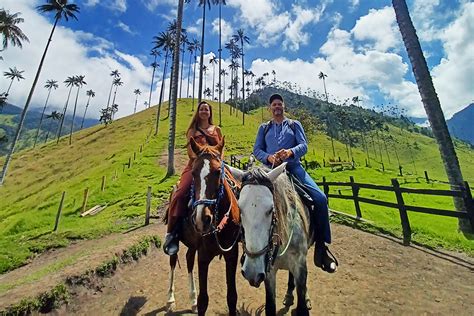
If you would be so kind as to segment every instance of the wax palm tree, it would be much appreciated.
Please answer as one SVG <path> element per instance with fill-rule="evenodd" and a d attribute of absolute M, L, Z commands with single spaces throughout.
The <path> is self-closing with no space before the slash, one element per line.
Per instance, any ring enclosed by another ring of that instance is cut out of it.
<path fill-rule="evenodd" d="M 114 105 L 117 110 L 114 112 L 113 110 L 112 113 L 112 121 L 114 117 L 114 115 L 118 110 L 118 106 L 115 102 L 117 93 L 118 87 L 123 85 L 123 81 L 122 83 L 121 78 L 116 78 L 115 80 L 114 78 L 113 84 L 115 87 L 114 95 L 112 103 L 112 108 Z"/>
<path fill-rule="evenodd" d="M 61 121 L 58 127 L 57 138 L 57 143 L 59 143 L 59 140 L 61 136 L 63 126 L 66 113 L 72 90 L 76 83 L 77 78 L 76 76 L 72 76 L 67 78 L 64 82 L 67 85 L 65 86 L 70 88 L 68 94 L 61 118 Z"/>
<path fill-rule="evenodd" d="M 22 49 L 22 41 L 29 42 L 29 39 L 17 25 L 24 22 L 24 18 L 18 17 L 22 14 L 19 12 L 12 14 L 2 8 L 0 11 L 0 32 L 3 38 L 1 51 L 2 51 L 8 48 L 9 41 L 12 46 L 17 46 Z"/>
<path fill-rule="evenodd" d="M 179 55 L 180 51 L 181 29 L 183 17 L 183 12 L 184 0 L 179 0 L 177 14 L 177 28 L 175 36 L 175 41 L 173 61 L 172 86 L 171 84 L 172 96 L 170 102 L 171 111 L 170 114 L 169 132 L 168 153 L 168 164 L 167 177 L 174 175 L 175 171 L 174 164 L 174 151 L 175 143 L 176 121 L 176 115 L 177 97 L 178 89 L 177 84 L 179 73 Z"/>
<path fill-rule="evenodd" d="M 182 96 L 183 75 L 184 69 L 184 60 L 186 48 L 186 46 L 188 43 L 188 39 L 186 33 L 182 33 L 182 39 L 181 43 L 182 47 L 181 53 L 182 51 L 182 58 L 180 70 L 180 74 L 179 93 L 179 98 L 183 97 Z"/>
<path fill-rule="evenodd" d="M 56 111 L 53 111 L 50 115 L 46 115 L 45 119 L 50 119 L 50 123 L 49 126 L 45 139 L 44 143 L 46 143 L 48 139 L 50 133 L 52 129 L 54 121 L 58 121 L 58 124 L 60 119 L 61 121 L 62 115 L 62 114 Z"/>
<path fill-rule="evenodd" d="M 202 68 L 203 74 L 204 86 L 204 90 L 206 90 L 206 84 L 207 72 L 209 68 L 208 67 L 204 65 Z"/>
<path fill-rule="evenodd" d="M 216 86 L 215 85 L 215 66 L 218 62 L 216 56 L 212 56 L 209 61 L 209 64 L 212 65 L 213 69 L 213 74 L 212 87 Z M 214 87 L 212 90 L 212 98 L 214 101 Z"/>
<path fill-rule="evenodd" d="M 219 126 L 222 126 L 222 122 L 221 118 L 222 114 L 221 98 L 222 84 L 221 80 L 222 64 L 221 65 L 222 57 L 222 5 L 226 5 L 226 1 L 224 0 L 214 0 L 214 3 L 219 5 L 219 44 L 218 55 L 219 65 L 218 69 L 219 77 L 218 83 L 219 87 L 219 101 L 218 99 L 219 105 Z M 225 83 L 224 86 L 225 88 Z"/>
<path fill-rule="evenodd" d="M 177 32 L 177 22 L 175 19 L 174 21 L 169 23 L 167 29 L 171 34 L 172 41 L 171 46 L 171 50 L 172 54 L 171 58 L 173 61 L 174 55 L 173 57 L 174 51 L 174 45 L 176 45 L 176 41 L 175 40 Z M 186 39 L 186 30 L 182 28 L 181 27 L 180 34 L 180 43 L 184 42 Z M 170 116 L 170 102 L 168 102 L 168 111 L 167 116 L 163 119 L 168 119 Z M 170 74 L 170 88 L 173 83 L 174 78 Z M 171 100 L 171 89 L 169 89 L 169 95 L 168 100 Z M 174 65 L 172 62 L 170 73 L 173 73 L 173 69 Z M 178 65 L 179 67 L 179 62 Z M 179 74 L 178 77 L 179 79 Z"/>
<path fill-rule="evenodd" d="M 87 91 L 86 92 L 86 96 L 88 96 L 88 99 L 83 116 L 80 129 L 82 129 L 84 124 L 85 118 L 87 111 L 88 108 L 90 103 L 91 98 L 94 98 L 95 96 L 95 92 L 91 89 Z"/>
<path fill-rule="evenodd" d="M 120 78 L 120 74 L 118 70 L 113 70 L 110 74 L 111 78 L 112 76 L 112 81 L 111 86 L 109 92 L 109 94 L 107 104 L 107 108 L 109 107 L 110 103 L 111 96 L 114 85 L 115 80 Z"/>
<path fill-rule="evenodd" d="M 47 0 L 46 4 L 38 6 L 37 8 L 40 12 L 47 13 L 51 12 L 55 13 L 55 21 L 42 57 L 25 105 L 23 108 L 19 123 L 9 152 L 5 161 L 0 179 L 0 186 L 4 183 L 8 167 L 12 157 L 14 150 L 19 138 L 33 93 L 40 74 L 47 51 L 57 24 L 62 17 L 67 20 L 70 18 L 78 19 L 75 14 L 79 12 L 79 7 L 75 4 L 68 4 L 68 0 Z"/>
<path fill-rule="evenodd" d="M 76 113 L 78 97 L 79 96 L 79 92 L 82 86 L 87 84 L 84 80 L 85 76 L 81 75 L 80 75 L 76 77 L 75 86 L 77 87 L 77 91 L 75 101 L 72 119 L 70 131 L 69 140 L 69 145 L 73 144 L 72 143 L 72 135 L 74 126 L 74 122 Z"/>
<path fill-rule="evenodd" d="M 361 101 L 359 97 L 360 96 L 355 96 L 352 98 L 352 102 L 355 104 L 357 103 L 358 106 L 360 106 L 360 101 Z"/>
<path fill-rule="evenodd" d="M 156 49 L 152 49 L 150 53 L 154 58 L 154 60 L 151 66 L 153 68 L 152 77 L 150 88 L 148 104 L 152 105 L 151 104 L 152 93 L 155 75 L 156 68 L 159 67 L 158 63 L 156 62 L 157 58 L 157 57 L 161 56 L 161 53 Z M 136 109 L 136 106 L 135 107 Z"/>
<path fill-rule="evenodd" d="M 198 98 L 198 103 L 202 101 L 203 87 L 204 55 L 204 51 L 205 47 L 204 43 L 205 35 L 206 12 L 206 4 L 208 7 L 210 11 L 211 5 L 211 1 L 209 0 L 199 0 L 199 6 L 202 6 L 203 10 L 202 21 L 201 46 L 200 44 L 200 66 L 199 77 Z M 187 0 L 184 2 L 188 3 L 192 1 L 191 0 Z"/>
<path fill-rule="evenodd" d="M 244 88 L 245 81 L 244 70 L 245 72 L 244 61 L 244 42 L 248 44 L 249 44 L 249 37 L 245 35 L 243 29 L 238 29 L 237 34 L 233 35 L 233 39 L 237 42 L 240 41 L 241 56 L 241 60 L 242 82 L 242 108 L 241 106 L 242 112 L 242 125 L 245 125 L 245 86 Z"/>
<path fill-rule="evenodd" d="M 192 42 L 195 48 L 194 51 L 194 56 L 193 75 L 193 90 L 192 99 L 193 97 L 192 106 L 192 111 L 194 111 L 195 97 L 195 86 L 196 72 L 197 56 L 197 51 L 200 51 L 201 49 L 199 42 L 196 40 Z"/>
<path fill-rule="evenodd" d="M 6 90 L 5 96 L 8 97 L 10 89 L 14 80 L 17 79 L 17 81 L 23 80 L 25 79 L 22 74 L 23 74 L 24 71 L 21 71 L 19 70 L 15 67 L 11 68 L 9 68 L 9 71 L 4 72 L 4 76 L 9 79 L 11 79 L 11 81 L 7 91 Z"/>
<path fill-rule="evenodd" d="M 273 79 L 273 83 L 275 86 L 276 82 L 276 71 L 274 70 L 272 70 Z"/>
<path fill-rule="evenodd" d="M 138 96 L 142 94 L 141 93 L 140 89 L 135 89 L 133 93 L 137 96 L 136 97 L 134 109 L 134 115 L 136 112 L 137 103 L 138 99 Z"/>
<path fill-rule="evenodd" d="M 155 127 L 155 131 L 154 135 L 156 136 L 158 133 L 160 115 L 161 111 L 161 107 L 163 99 L 163 95 L 165 86 L 165 81 L 168 61 L 168 57 L 173 45 L 173 38 L 171 32 L 167 31 L 168 32 L 162 32 L 157 36 L 153 36 L 153 42 L 155 45 L 154 49 L 162 49 L 165 53 L 165 57 L 163 70 L 162 81 L 160 92 L 159 101 L 157 109 L 157 114 Z"/>
<path fill-rule="evenodd" d="M 328 100 L 328 96 L 326 88 L 325 79 L 326 77 L 327 79 L 327 75 L 325 74 L 321 71 L 320 72 L 317 77 L 323 81 L 323 83 L 325 94 L 327 104 L 329 102 Z"/>
<path fill-rule="evenodd" d="M 187 49 L 189 53 L 189 59 L 188 76 L 187 85 L 186 98 L 189 98 L 190 97 L 189 93 L 190 79 L 192 58 L 195 50 L 196 49 L 194 44 L 196 40 L 197 39 L 194 39 L 188 43 Z"/>
<path fill-rule="evenodd" d="M 405 0 L 392 0 L 392 4 L 396 15 L 396 19 L 411 63 L 414 74 L 425 110 L 439 148 L 448 179 L 453 190 L 464 187 L 464 182 L 458 159 L 447 126 L 443 112 L 433 84 L 431 76 L 417 36 L 416 31 L 411 20 Z M 459 218 L 459 228 L 464 231 L 474 230 L 474 220 L 471 220 L 472 229 L 469 229 L 469 224 L 468 220 Z M 461 198 L 454 198 L 455 207 L 459 211 L 468 209 Z"/>
<path fill-rule="evenodd" d="M 225 88 L 226 86 L 225 79 L 228 74 L 226 70 L 225 69 L 221 69 L 220 72 L 220 76 L 224 77 L 223 78 L 223 87 L 221 92 L 223 93 L 223 99 L 225 103 L 225 92 L 226 88 Z"/>
<path fill-rule="evenodd" d="M 37 142 L 42 123 L 44 116 L 45 110 L 46 110 L 50 95 L 52 89 L 55 89 L 55 91 L 58 87 L 57 81 L 53 80 L 47 80 L 45 85 L 44 87 L 49 90 L 48 91 L 47 97 L 43 108 L 39 123 L 35 137 L 33 148 L 35 147 Z"/>
<path fill-rule="evenodd" d="M 334 159 L 336 156 L 334 143 L 333 136 L 333 131 L 332 112 L 331 112 L 329 113 L 328 114 L 328 122 L 329 126 L 328 131 L 329 129 L 329 134 L 331 141 L 333 156 Z M 328 96 L 325 82 L 325 78 L 328 76 L 321 71 L 320 72 L 317 77 L 323 81 L 324 90 L 325 94 L 326 102 L 329 106 Z"/>

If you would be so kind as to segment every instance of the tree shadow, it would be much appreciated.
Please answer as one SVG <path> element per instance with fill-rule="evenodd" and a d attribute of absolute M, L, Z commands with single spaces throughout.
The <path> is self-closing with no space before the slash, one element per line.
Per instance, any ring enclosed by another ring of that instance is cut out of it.
<path fill-rule="evenodd" d="M 126 316 L 137 315 L 140 310 L 145 304 L 147 300 L 146 297 L 140 296 L 133 296 L 131 297 L 130 297 L 120 313 L 120 316 Z"/>
<path fill-rule="evenodd" d="M 153 311 L 144 314 L 144 316 L 155 316 L 161 314 L 172 316 L 175 315 L 182 315 L 193 314 L 192 311 L 193 310 L 188 309 L 184 310 L 169 312 L 167 310 L 167 306 L 165 305 Z"/>

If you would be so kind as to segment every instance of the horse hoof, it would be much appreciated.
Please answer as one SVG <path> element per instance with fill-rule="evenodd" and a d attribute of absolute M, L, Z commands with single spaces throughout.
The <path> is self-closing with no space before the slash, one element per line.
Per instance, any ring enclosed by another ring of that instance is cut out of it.
<path fill-rule="evenodd" d="M 309 316 L 310 314 L 309 315 L 309 310 L 305 308 L 297 308 L 296 311 L 296 315 L 301 316 Z"/>
<path fill-rule="evenodd" d="M 291 295 L 286 294 L 284 298 L 283 303 L 284 306 L 292 306 L 294 303 L 294 297 Z"/>
<path fill-rule="evenodd" d="M 170 312 L 174 312 L 175 308 L 176 310 L 176 306 L 175 302 L 168 302 L 167 305 L 167 311 Z"/>
<path fill-rule="evenodd" d="M 306 306 L 308 310 L 311 310 L 312 308 L 311 300 L 308 298 L 306 301 Z"/>
<path fill-rule="evenodd" d="M 197 314 L 198 313 L 198 309 L 197 305 L 192 305 L 192 308 L 191 309 L 193 314 Z"/>

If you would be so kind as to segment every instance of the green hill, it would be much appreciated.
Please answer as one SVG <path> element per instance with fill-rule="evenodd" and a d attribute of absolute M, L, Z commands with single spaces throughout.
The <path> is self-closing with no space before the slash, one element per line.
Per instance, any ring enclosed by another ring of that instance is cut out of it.
<path fill-rule="evenodd" d="M 15 156 L 4 186 L 0 190 L 0 273 L 24 264 L 34 254 L 50 248 L 64 246 L 77 239 L 94 238 L 113 232 L 126 230 L 143 224 L 147 187 L 152 186 L 152 205 L 154 209 L 168 198 L 168 192 L 179 176 L 165 179 L 167 158 L 168 120 L 161 121 L 158 137 L 153 136 L 156 111 L 155 107 L 118 120 L 107 126 L 95 126 L 75 133 L 70 147 L 65 137 L 58 144 L 51 142 L 36 148 L 19 152 Z M 402 143 L 407 139 L 412 143 L 417 142 L 417 149 L 411 152 L 401 146 L 396 149 L 405 171 L 404 177 L 399 177 L 402 184 L 411 187 L 447 188 L 443 183 L 423 183 L 422 174 L 425 169 L 433 179 L 446 180 L 434 139 L 390 125 L 387 132 Z M 415 240 L 474 253 L 474 244 L 465 236 L 456 232 L 457 220 L 409 213 Z M 255 110 L 245 118 L 246 125 L 242 128 L 240 111 L 230 117 L 228 105 L 222 105 L 222 126 L 226 139 L 226 154 L 248 155 L 251 151 L 257 129 L 262 120 L 269 120 L 269 114 L 265 111 Z M 341 172 L 331 172 L 329 168 L 315 169 L 309 171 L 319 182 L 324 175 L 330 181 L 347 180 L 351 174 L 360 182 L 390 184 L 390 178 L 396 177 L 397 164 L 394 159 L 385 163 L 385 172 L 381 171 L 373 160 L 372 167 L 365 167 L 365 154 L 361 147 L 351 149 L 358 168 Z M 184 148 L 185 142 L 184 132 L 192 115 L 190 99 L 184 99 L 178 102 L 176 163 L 178 172 L 187 159 Z M 379 226 L 400 235 L 400 225 L 397 211 L 363 204 L 363 215 Z M 316 129 L 316 133 L 309 135 L 310 143 L 307 160 L 322 162 L 331 150 L 331 141 Z M 474 182 L 474 170 L 470 167 L 474 162 L 474 152 L 460 143 L 457 148 L 466 181 Z M 88 208 L 99 204 L 108 206 L 101 213 L 88 217 L 80 217 L 84 191 L 89 188 Z M 429 199 L 413 201 L 422 205 L 453 209 L 452 199 Z M 353 205 L 345 200 L 330 200 L 331 207 L 353 214 Z M 58 231 L 51 233 L 63 190 L 66 194 Z M 336 141 L 336 151 L 341 154 L 346 152 L 346 146 Z M 219 123 L 217 104 L 214 108 L 214 122 Z M 101 193 L 101 179 L 106 176 L 106 189 Z M 393 202 L 394 198 L 386 194 L 379 196 Z M 416 165 L 417 173 L 412 166 L 411 154 Z M 370 197 L 377 198 L 379 193 L 369 193 Z M 394 156 L 393 146 L 386 152 Z M 125 165 L 132 159 L 131 169 Z M 166 103 L 162 113 L 166 114 Z"/>

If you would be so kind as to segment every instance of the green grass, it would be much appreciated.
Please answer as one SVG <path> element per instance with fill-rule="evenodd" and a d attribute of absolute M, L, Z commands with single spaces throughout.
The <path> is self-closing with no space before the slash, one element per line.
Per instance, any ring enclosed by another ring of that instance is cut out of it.
<path fill-rule="evenodd" d="M 147 186 L 152 186 L 153 208 L 167 199 L 172 185 L 176 182 L 178 176 L 165 179 L 167 158 L 168 120 L 160 121 L 160 131 L 157 137 L 153 136 L 156 107 L 118 120 L 109 126 L 97 126 L 75 133 L 73 137 L 73 144 L 69 147 L 67 137 L 62 138 L 59 144 L 54 141 L 33 149 L 21 151 L 15 155 L 4 186 L 0 190 L 0 274 L 25 264 L 34 254 L 52 248 L 66 246 L 71 240 L 96 238 L 114 232 L 122 231 L 143 224 L 144 218 Z M 325 175 L 328 181 L 347 181 L 352 174 L 358 182 L 388 184 L 398 171 L 394 151 L 398 151 L 406 176 L 399 182 L 408 187 L 425 187 L 448 188 L 443 184 L 427 184 L 422 181 L 423 171 L 427 170 L 431 178 L 446 181 L 437 146 L 433 139 L 393 127 L 390 132 L 399 140 L 398 146 L 389 148 L 391 164 L 383 151 L 386 172 L 381 172 L 375 161 L 371 161 L 372 167 L 333 173 L 327 168 L 310 171 L 319 182 Z M 474 242 L 467 237 L 457 232 L 455 219 L 409 213 L 415 240 L 433 241 L 446 247 L 464 250 L 472 254 L 474 250 Z M 260 109 L 246 117 L 246 124 L 243 128 L 241 114 L 230 116 L 228 105 L 222 105 L 222 126 L 226 139 L 226 157 L 232 154 L 247 155 L 251 152 L 257 129 L 262 120 Z M 375 224 L 399 233 L 401 229 L 397 211 L 393 210 L 362 204 L 363 216 L 373 220 Z M 181 100 L 178 104 L 176 150 L 185 158 L 185 131 L 192 115 L 191 100 Z M 324 134 L 309 135 L 310 141 L 307 160 L 327 161 L 331 150 L 330 140 Z M 465 179 L 474 184 L 474 159 L 473 151 L 461 144 L 457 144 L 457 151 Z M 80 218 L 84 189 L 89 188 L 88 208 L 98 204 L 108 204 L 107 208 L 95 216 Z M 452 200 L 448 198 L 438 200 L 421 196 L 413 202 L 419 205 L 453 209 Z M 62 191 L 67 191 L 58 231 L 51 233 L 53 226 Z M 353 210 L 352 202 L 332 199 L 330 203 L 332 207 L 349 213 Z M 413 151 L 417 174 L 409 156 L 409 151 L 404 145 L 407 137 L 412 145 L 415 141 L 420 149 Z M 352 150 L 358 165 L 365 165 L 365 153 L 360 148 Z M 394 201 L 394 197 L 388 193 L 367 192 L 367 197 L 382 198 Z M 346 150 L 344 145 L 336 142 L 337 155 L 344 159 Z M 136 160 L 132 162 L 132 168 L 123 170 L 123 166 L 136 151 Z M 102 175 L 106 175 L 106 191 L 100 192 Z M 214 122 L 219 124 L 217 104 L 214 108 Z M 167 115 L 165 104 L 161 118 Z M 269 120 L 269 114 L 265 112 L 264 120 Z M 139 153 L 140 144 L 144 146 L 143 152 Z M 149 142 L 144 142 L 151 131 Z M 376 156 L 371 148 L 370 157 Z"/>

